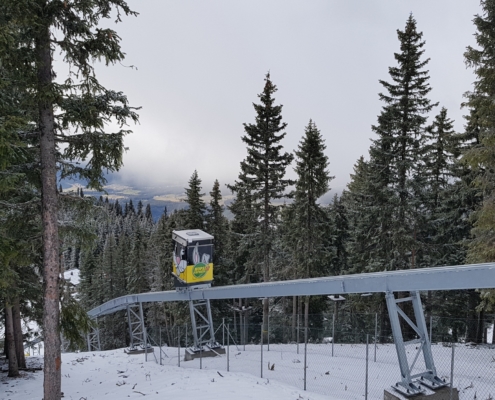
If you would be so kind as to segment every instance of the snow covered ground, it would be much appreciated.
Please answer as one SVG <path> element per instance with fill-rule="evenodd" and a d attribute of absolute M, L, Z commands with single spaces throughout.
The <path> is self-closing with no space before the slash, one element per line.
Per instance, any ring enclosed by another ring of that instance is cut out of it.
<path fill-rule="evenodd" d="M 338 397 L 330 397 L 306 392 L 273 380 L 258 378 L 249 374 L 210 369 L 197 370 L 167 365 L 161 366 L 152 361 L 145 362 L 143 355 L 128 356 L 121 348 L 113 351 L 83 353 L 64 353 L 62 359 L 62 389 L 65 399 L 73 400 L 143 398 L 149 399 L 214 400 L 260 400 L 264 399 L 277 400 L 338 400 Z M 41 400 L 42 394 L 43 372 L 24 372 L 21 378 L 15 379 L 7 378 L 4 372 L 0 377 L 0 400 Z M 31 357 L 30 363 L 41 362 L 38 358 Z"/>
<path fill-rule="evenodd" d="M 144 354 L 128 356 L 122 349 L 100 352 L 78 353 L 64 353 L 62 368 L 62 389 L 65 399 L 83 400 L 98 399 L 108 396 L 113 399 L 136 398 L 158 399 L 177 398 L 184 400 L 210 399 L 223 400 L 265 399 L 270 400 L 339 400 L 364 398 L 366 365 L 365 361 L 366 345 L 335 345 L 333 358 L 330 344 L 309 344 L 307 354 L 307 391 L 304 391 L 304 346 L 300 345 L 298 354 L 296 345 L 272 345 L 269 351 L 264 347 L 262 364 L 260 345 L 231 346 L 229 354 L 229 372 L 227 372 L 227 356 L 184 362 L 181 348 L 181 366 L 178 368 L 178 348 L 168 347 L 162 355 L 162 365 L 158 364 L 160 351 L 156 347 L 154 354 L 148 354 L 148 362 Z M 473 347 L 457 345 L 454 354 L 454 384 L 461 392 L 460 399 L 486 399 L 495 398 L 495 348 L 484 346 Z M 394 345 L 379 345 L 374 363 L 374 346 L 369 345 L 369 399 L 383 399 L 383 390 L 396 382 L 399 375 Z M 0 373 L 0 400 L 40 400 L 42 396 L 43 373 L 39 372 L 25 372 L 20 379 L 7 378 L 5 373 Z M 432 346 L 438 372 L 441 377 L 449 378 L 452 353 L 452 348 L 440 344 Z M 37 357 L 30 357 L 31 362 L 42 362 Z M 415 352 L 412 347 L 410 357 L 414 358 Z M 263 379 L 260 371 L 263 365 Z"/>

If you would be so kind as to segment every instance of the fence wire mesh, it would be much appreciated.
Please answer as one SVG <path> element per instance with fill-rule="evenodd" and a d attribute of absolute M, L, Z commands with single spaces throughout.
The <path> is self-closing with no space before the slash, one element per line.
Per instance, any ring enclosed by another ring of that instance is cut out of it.
<path fill-rule="evenodd" d="M 395 345 L 391 333 L 379 323 L 384 319 L 378 314 L 355 314 L 343 323 L 337 323 L 333 317 L 325 318 L 319 327 L 303 328 L 301 324 L 273 324 L 281 321 L 271 317 L 268 333 L 268 340 L 261 344 L 261 325 L 257 323 L 236 323 L 226 318 L 215 322 L 215 340 L 226 348 L 226 354 L 218 357 L 202 357 L 184 362 L 185 350 L 193 341 L 191 325 L 147 328 L 149 340 L 155 349 L 155 355 L 147 360 L 190 369 L 211 369 L 249 374 L 260 377 L 260 384 L 275 380 L 306 390 L 344 400 L 351 399 L 384 399 L 384 391 L 400 380 L 400 372 Z M 495 345 L 490 343 L 493 330 L 493 318 L 486 320 L 485 344 L 466 343 L 460 332 L 468 329 L 466 321 L 449 321 L 436 317 L 431 317 L 432 344 L 431 348 L 438 376 L 448 382 L 452 381 L 452 386 L 459 391 L 459 399 L 495 400 Z M 418 357 L 418 344 L 406 346 L 409 365 L 414 364 L 411 374 L 425 371 L 426 367 L 421 352 Z M 456 325 L 460 327 L 457 333 L 444 327 Z M 162 351 L 158 351 L 161 343 Z"/>

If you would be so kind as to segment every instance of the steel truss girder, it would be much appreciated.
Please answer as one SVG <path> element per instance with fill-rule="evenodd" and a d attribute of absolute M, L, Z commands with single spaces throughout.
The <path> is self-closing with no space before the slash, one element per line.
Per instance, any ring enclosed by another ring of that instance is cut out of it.
<path fill-rule="evenodd" d="M 386 292 L 386 298 L 387 306 L 401 373 L 401 381 L 396 383 L 394 389 L 407 396 L 412 396 L 420 394 L 424 391 L 420 384 L 435 390 L 440 388 L 450 383 L 438 378 L 431 349 L 431 344 L 427 329 L 420 296 L 418 291 L 410 292 L 410 297 L 396 299 L 392 292 Z M 419 338 L 405 342 L 400 323 L 401 316 L 415 332 Z M 412 303 L 415 321 L 412 321 L 398 305 L 405 302 Z M 425 371 L 413 375 L 412 372 L 421 353 L 423 354 L 425 366 Z M 413 361 L 410 364 L 407 356 L 406 345 L 419 345 Z"/>
<path fill-rule="evenodd" d="M 139 346 L 146 350 L 147 338 L 147 334 L 144 319 L 142 303 L 140 301 L 138 304 L 128 305 L 127 308 L 128 323 L 130 339 L 130 343 L 129 350 L 135 350 Z"/>
<path fill-rule="evenodd" d="M 259 298 L 270 297 L 339 294 L 362 293 L 380 293 L 406 291 L 449 290 L 495 288 L 495 263 L 487 263 L 459 266 L 427 268 L 410 270 L 382 272 L 327 277 L 286 281 L 204 288 L 180 292 L 175 291 L 155 292 L 129 295 L 113 299 L 89 311 L 88 315 L 92 318 L 126 309 L 127 305 L 142 302 L 159 302 L 184 301 L 206 299 Z"/>
<path fill-rule="evenodd" d="M 209 346 L 211 349 L 217 345 L 215 340 L 211 309 L 209 300 L 190 300 L 189 303 L 194 343 L 194 351 L 202 350 L 204 345 Z"/>

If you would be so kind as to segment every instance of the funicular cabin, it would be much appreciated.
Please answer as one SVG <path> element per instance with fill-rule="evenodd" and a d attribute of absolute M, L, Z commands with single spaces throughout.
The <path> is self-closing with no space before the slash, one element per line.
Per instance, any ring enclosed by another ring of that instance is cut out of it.
<path fill-rule="evenodd" d="M 199 286 L 200 287 L 210 287 L 213 280 L 213 245 L 214 237 L 203 231 L 198 229 L 174 231 L 172 236 L 174 243 L 173 272 L 175 289 Z"/>

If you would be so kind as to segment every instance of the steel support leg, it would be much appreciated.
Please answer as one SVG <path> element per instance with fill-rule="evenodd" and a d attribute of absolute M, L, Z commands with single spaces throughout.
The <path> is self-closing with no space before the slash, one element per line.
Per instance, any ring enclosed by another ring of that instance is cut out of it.
<path fill-rule="evenodd" d="M 129 326 L 130 342 L 129 350 L 135 350 L 139 346 L 146 350 L 146 345 L 147 341 L 146 332 L 142 307 L 142 303 L 137 304 L 127 306 L 128 326 Z M 135 306 L 139 309 L 134 310 Z"/>
<path fill-rule="evenodd" d="M 95 328 L 91 328 L 93 329 L 88 333 L 87 338 L 88 351 L 100 351 L 101 349 L 99 333 L 99 330 L 97 326 Z"/>
<path fill-rule="evenodd" d="M 89 332 L 87 337 L 88 339 L 88 351 L 99 351 L 101 350 L 99 334 L 99 329 L 94 327 L 90 333 Z"/>
<path fill-rule="evenodd" d="M 424 389 L 418 384 L 420 383 L 435 390 L 449 384 L 445 381 L 438 378 L 431 350 L 431 344 L 429 338 L 423 311 L 419 292 L 411 292 L 410 297 L 397 299 L 391 291 L 386 294 L 387 306 L 401 373 L 401 381 L 395 384 L 394 389 L 402 393 L 407 396 L 413 396 L 422 393 Z M 399 316 L 405 320 L 417 334 L 417 339 L 408 341 L 404 341 L 403 334 L 401 329 Z M 398 303 L 411 302 L 413 306 L 416 321 L 414 322 L 406 315 L 398 305 Z M 415 364 L 422 351 L 425 364 L 425 371 L 412 375 Z M 410 365 L 407 357 L 406 346 L 412 344 L 418 346 L 414 359 Z"/>
<path fill-rule="evenodd" d="M 219 346 L 218 345 L 215 340 L 210 302 L 207 298 L 207 300 L 190 300 L 189 303 L 192 327 L 194 344 L 194 350 L 196 351 L 201 350 L 205 344 L 211 348 Z"/>

